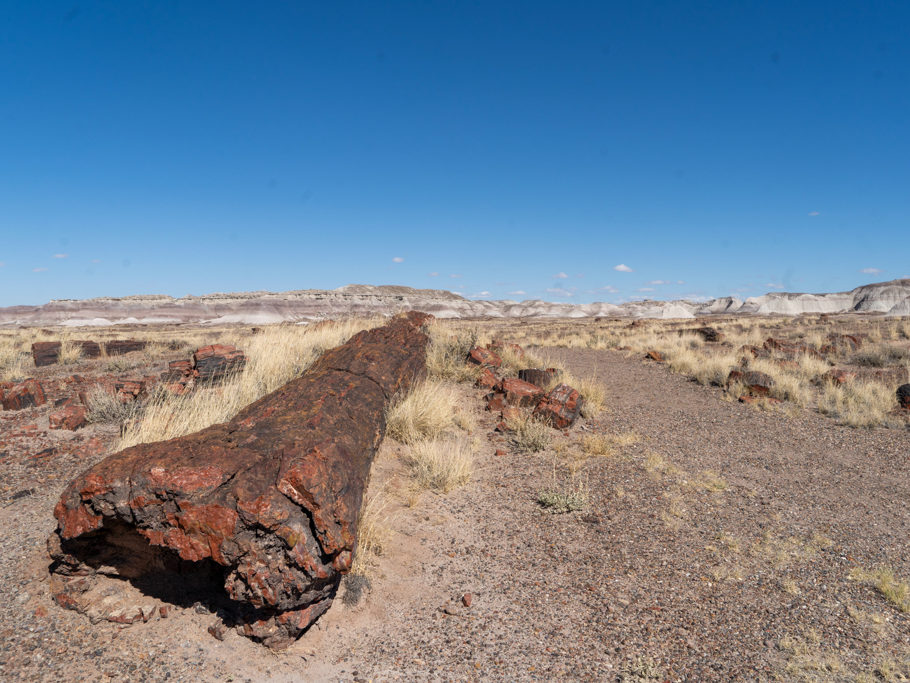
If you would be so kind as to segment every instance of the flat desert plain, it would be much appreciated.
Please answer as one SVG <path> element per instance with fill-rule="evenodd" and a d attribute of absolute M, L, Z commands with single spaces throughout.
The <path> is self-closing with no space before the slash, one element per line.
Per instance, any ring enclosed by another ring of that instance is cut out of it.
<path fill-rule="evenodd" d="M 0 679 L 29 681 L 570 680 L 629 681 L 905 681 L 910 677 L 910 430 L 895 391 L 910 380 L 910 321 L 871 315 L 779 317 L 715 317 L 702 320 L 452 320 L 433 324 L 426 383 L 415 401 L 402 396 L 390 410 L 388 431 L 372 466 L 353 571 L 343 580 L 332 608 L 289 648 L 275 652 L 220 626 L 218 610 L 205 594 L 169 603 L 115 578 L 113 599 L 154 605 L 149 619 L 126 625 L 64 609 L 56 603 L 46 542 L 55 529 L 54 506 L 73 477 L 126 445 L 178 436 L 227 419 L 250 402 L 303 372 L 322 351 L 381 321 L 368 319 L 304 326 L 125 326 L 114 329 L 28 328 L 0 331 L 1 382 L 39 381 L 46 399 L 41 405 L 0 412 Z M 552 369 L 586 398 L 580 417 L 566 430 L 539 424 L 523 409 L 505 416 L 487 408 L 480 367 L 464 362 L 468 351 L 496 341 L 502 364 L 489 370 L 499 380 L 525 368 Z M 213 344 L 230 344 L 247 354 L 244 369 L 217 386 L 167 390 L 160 378 L 171 361 L 186 361 L 197 348 Z M 75 340 L 147 340 L 141 351 L 85 358 Z M 51 430 L 48 418 L 67 401 L 86 408 L 86 426 Z M 57 362 L 35 368 L 31 343 L 63 340 Z"/>

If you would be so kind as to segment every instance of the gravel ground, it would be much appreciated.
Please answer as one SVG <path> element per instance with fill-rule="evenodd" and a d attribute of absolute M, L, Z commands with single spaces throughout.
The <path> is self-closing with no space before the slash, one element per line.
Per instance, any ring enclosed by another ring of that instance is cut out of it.
<path fill-rule="evenodd" d="M 372 588 L 355 607 L 340 601 L 290 649 L 276 655 L 231 632 L 220 642 L 205 631 L 217 618 L 204 608 L 172 608 L 168 617 L 124 628 L 57 608 L 50 597 L 44 541 L 54 528 L 52 509 L 67 480 L 105 455 L 116 435 L 96 428 L 73 435 L 46 431 L 46 408 L 0 414 L 0 631 L 0 679 L 11 680 L 516 680 L 853 680 L 864 672 L 881 681 L 890 671 L 910 676 L 910 618 L 868 585 L 848 578 L 851 569 L 889 565 L 901 576 L 910 578 L 910 463 L 910 433 L 900 430 L 845 428 L 811 412 L 774 413 L 723 400 L 721 391 L 699 386 L 658 366 L 607 351 L 550 349 L 576 375 L 597 375 L 606 387 L 608 410 L 556 438 L 545 452 L 521 455 L 493 430 L 493 416 L 480 412 L 480 390 L 464 387 L 464 402 L 476 413 L 481 444 L 472 482 L 446 495 L 425 493 L 409 508 L 407 479 L 398 455 L 403 447 L 387 440 L 377 457 L 370 493 L 387 499 L 388 523 L 395 532 L 372 577 Z M 587 492 L 586 509 L 559 516 L 536 504 L 541 489 L 575 487 Z M 609 456 L 582 457 L 584 436 L 631 433 L 640 438 Z M 32 457 L 52 445 L 54 454 Z M 470 592 L 470 608 L 460 598 Z"/>

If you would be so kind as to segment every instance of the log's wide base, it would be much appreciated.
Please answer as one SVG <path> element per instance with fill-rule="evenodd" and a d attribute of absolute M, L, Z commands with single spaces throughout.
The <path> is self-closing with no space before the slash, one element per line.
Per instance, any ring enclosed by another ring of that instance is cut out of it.
<path fill-rule="evenodd" d="M 245 635 L 274 648 L 288 645 L 330 607 L 342 575 L 350 569 L 356 541 L 358 516 L 371 464 L 385 430 L 384 412 L 389 399 L 424 374 L 427 338 L 421 328 L 428 316 L 410 312 L 382 327 L 360 333 L 343 345 L 324 354 L 305 375 L 247 407 L 231 421 L 170 441 L 135 446 L 113 455 L 76 478 L 64 492 L 54 512 L 59 526 L 48 542 L 53 571 L 63 584 L 56 600 L 62 605 L 89 612 L 101 576 L 117 576 L 147 593 L 178 604 L 191 599 L 217 602 L 219 615 Z M 191 591 L 182 598 L 173 591 Z"/>

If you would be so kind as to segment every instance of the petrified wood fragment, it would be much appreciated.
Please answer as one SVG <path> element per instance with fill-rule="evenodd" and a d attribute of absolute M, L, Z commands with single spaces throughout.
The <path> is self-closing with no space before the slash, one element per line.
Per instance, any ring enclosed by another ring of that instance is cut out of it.
<path fill-rule="evenodd" d="M 427 337 L 420 327 L 429 316 L 412 312 L 374 330 L 359 333 L 343 345 L 325 353 L 305 375 L 247 407 L 232 420 L 171 441 L 134 446 L 107 458 L 69 484 L 55 510 L 58 528 L 48 541 L 56 573 L 74 577 L 58 596 L 58 603 L 79 607 L 78 593 L 83 577 L 101 571 L 149 584 L 148 573 L 166 576 L 189 571 L 192 565 L 205 570 L 209 589 L 227 596 L 222 612 L 244 634 L 273 647 L 285 647 L 330 606 L 342 574 L 350 568 L 356 540 L 358 516 L 373 457 L 385 431 L 384 410 L 390 398 L 424 374 Z"/>
<path fill-rule="evenodd" d="M 36 342 L 32 344 L 32 349 L 33 359 L 36 367 L 46 366 L 56 364 L 59 359 L 59 354 L 63 343 L 59 341 L 50 341 L 48 342 Z M 77 340 L 70 343 L 81 348 L 81 354 L 83 358 L 98 358 L 101 354 L 101 347 L 97 342 L 85 340 Z"/>

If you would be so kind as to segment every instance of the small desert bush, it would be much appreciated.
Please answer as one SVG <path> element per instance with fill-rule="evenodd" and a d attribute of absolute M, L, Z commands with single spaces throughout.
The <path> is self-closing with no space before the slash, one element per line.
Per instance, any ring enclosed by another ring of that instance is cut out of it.
<path fill-rule="evenodd" d="M 597 456 L 610 456 L 615 454 L 615 445 L 611 439 L 604 435 L 590 434 L 584 437 L 581 444 L 583 452 L 588 455 Z"/>
<path fill-rule="evenodd" d="M 880 567 L 873 570 L 858 568 L 851 570 L 849 578 L 872 586 L 902 612 L 910 613 L 910 583 L 899 578 L 890 567 Z"/>
<path fill-rule="evenodd" d="M 437 438 L 454 425 L 457 412 L 457 391 L 455 385 L 435 380 L 426 380 L 414 385 L 407 394 L 391 404 L 387 412 L 387 432 L 390 437 L 402 443 L 413 443 L 420 440 Z"/>
<path fill-rule="evenodd" d="M 264 328 L 263 333 L 245 338 L 240 347 L 246 355 L 247 362 L 243 370 L 219 386 L 201 388 L 183 397 L 162 393 L 147 402 L 141 419 L 127 426 L 118 447 L 123 448 L 140 443 L 154 442 L 192 433 L 214 424 L 228 421 L 247 405 L 303 374 L 324 351 L 343 343 L 357 332 L 374 327 L 384 321 L 380 318 L 348 319 L 314 327 L 290 325 L 277 325 Z"/>
<path fill-rule="evenodd" d="M 665 354 L 668 367 L 673 371 L 694 378 L 699 384 L 723 386 L 730 371 L 738 362 L 738 357 L 732 353 L 705 353 L 699 350 L 700 347 L 692 348 L 678 347 L 667 349 Z"/>
<path fill-rule="evenodd" d="M 121 401 L 116 394 L 101 387 L 97 387 L 89 392 L 86 397 L 86 421 L 93 423 L 125 425 L 140 417 L 143 411 L 143 403 L 139 400 L 133 400 L 125 403 Z"/>
<path fill-rule="evenodd" d="M 451 332 L 443 328 L 440 323 L 434 323 L 429 326 L 430 342 L 427 349 L 426 364 L 429 377 L 433 379 L 461 382 L 470 382 L 475 380 L 480 370 L 478 366 L 467 364 L 468 352 L 477 345 L 477 332 L 472 330 Z"/>
<path fill-rule="evenodd" d="M 839 385 L 829 382 L 824 385 L 818 401 L 819 411 L 835 418 L 842 424 L 854 427 L 888 426 L 898 422 L 891 414 L 897 406 L 896 394 L 887 387 L 877 382 L 868 382 L 857 381 Z"/>
<path fill-rule="evenodd" d="M 560 480 L 557 474 L 557 465 L 554 459 L 552 482 L 551 486 L 538 492 L 537 503 L 546 510 L 555 514 L 562 514 L 582 510 L 588 506 L 589 496 L 586 483 L 573 474 L 569 480 Z"/>
<path fill-rule="evenodd" d="M 528 413 L 523 412 L 519 417 L 506 421 L 511 434 L 511 441 L 521 452 L 538 452 L 543 450 L 551 443 L 552 429 L 547 425 Z"/>
<path fill-rule="evenodd" d="M 423 488 L 438 490 L 445 493 L 467 482 L 473 470 L 474 454 L 474 446 L 468 439 L 435 439 L 421 441 L 411 444 L 408 453 L 405 457 L 405 464 L 409 467 L 417 485 Z"/>

